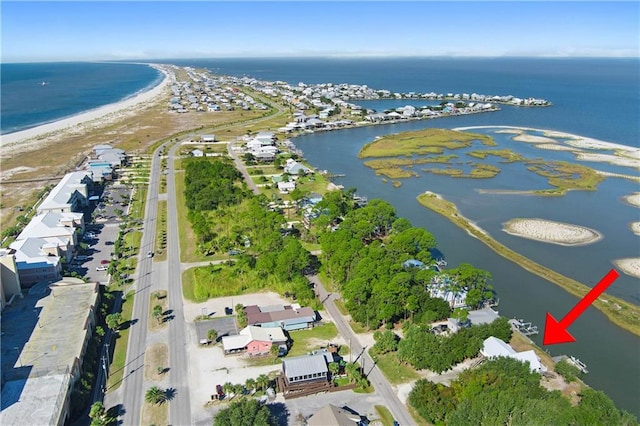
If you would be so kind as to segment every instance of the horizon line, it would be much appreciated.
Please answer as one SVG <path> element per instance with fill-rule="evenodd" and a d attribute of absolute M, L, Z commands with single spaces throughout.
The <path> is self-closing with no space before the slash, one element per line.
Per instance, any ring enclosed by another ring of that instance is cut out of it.
<path fill-rule="evenodd" d="M 270 56 L 266 55 L 246 56 L 204 56 L 182 57 L 171 57 L 104 59 L 62 59 L 40 60 L 28 60 L 6 61 L 0 59 L 0 64 L 50 63 L 111 62 L 147 63 L 153 61 L 183 61 L 188 60 L 245 59 L 247 60 L 256 59 L 360 59 L 364 60 L 369 59 L 610 59 L 640 59 L 640 56 L 608 56 L 568 55 L 564 56 L 558 55 L 405 55 L 399 54 L 397 55 L 276 55 Z"/>

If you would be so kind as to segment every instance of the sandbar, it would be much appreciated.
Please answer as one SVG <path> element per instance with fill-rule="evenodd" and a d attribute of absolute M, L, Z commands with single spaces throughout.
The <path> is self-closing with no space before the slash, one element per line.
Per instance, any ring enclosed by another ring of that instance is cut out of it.
<path fill-rule="evenodd" d="M 634 222 L 630 223 L 630 228 L 634 234 L 640 236 L 640 222 Z"/>
<path fill-rule="evenodd" d="M 517 135 L 512 137 L 511 139 L 516 141 L 532 143 L 542 143 L 546 144 L 550 143 L 554 143 L 557 141 L 556 140 L 546 137 L 534 135 L 524 134 L 519 134 Z"/>
<path fill-rule="evenodd" d="M 589 228 L 576 225 L 536 218 L 516 218 L 504 223 L 503 230 L 509 234 L 538 241 L 567 246 L 585 245 L 593 243 L 601 239 L 602 235 L 598 232 Z"/>
<path fill-rule="evenodd" d="M 623 197 L 624 201 L 625 201 L 630 204 L 637 207 L 640 207 L 640 192 L 637 192 Z"/>
<path fill-rule="evenodd" d="M 624 273 L 628 275 L 633 277 L 640 278 L 640 257 L 635 258 L 626 258 L 614 260 L 613 263 Z"/>
<path fill-rule="evenodd" d="M 76 126 L 87 125 L 94 127 L 99 127 L 110 122 L 116 116 L 120 117 L 124 114 L 128 115 L 138 112 L 139 108 L 163 95 L 170 81 L 168 73 L 163 65 L 147 64 L 165 74 L 160 83 L 146 91 L 129 98 L 50 123 L 24 130 L 7 134 L 0 136 L 3 155 L 15 154 L 26 149 L 32 149 L 46 143 L 46 139 L 66 130 L 73 130 Z"/>

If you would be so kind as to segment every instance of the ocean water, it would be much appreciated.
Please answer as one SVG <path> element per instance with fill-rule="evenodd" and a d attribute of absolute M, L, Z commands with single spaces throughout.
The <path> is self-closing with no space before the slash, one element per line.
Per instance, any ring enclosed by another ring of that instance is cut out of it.
<path fill-rule="evenodd" d="M 11 133 L 55 121 L 125 99 L 154 86 L 161 81 L 162 74 L 148 65 L 117 63 L 28 63 L 24 64 L 0 64 L 1 78 L 1 123 L 0 130 L 1 134 Z"/>

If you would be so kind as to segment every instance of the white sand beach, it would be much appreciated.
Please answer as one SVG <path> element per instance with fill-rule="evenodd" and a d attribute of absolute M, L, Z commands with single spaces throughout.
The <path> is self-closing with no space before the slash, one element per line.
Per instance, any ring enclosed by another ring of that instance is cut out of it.
<path fill-rule="evenodd" d="M 614 260 L 613 263 L 624 273 L 628 275 L 633 277 L 640 278 L 640 257 L 636 258 L 626 258 Z"/>
<path fill-rule="evenodd" d="M 640 222 L 634 222 L 630 223 L 630 228 L 634 234 L 640 236 Z"/>
<path fill-rule="evenodd" d="M 542 219 L 534 218 L 529 219 L 525 218 L 516 218 L 504 223 L 503 230 L 509 234 L 538 241 L 567 246 L 584 245 L 593 243 L 601 239 L 602 235 L 598 232 L 592 229 L 585 227 Z"/>
<path fill-rule="evenodd" d="M 133 97 L 57 121 L 21 131 L 0 136 L 0 143 L 3 155 L 14 154 L 41 145 L 64 131 L 85 130 L 89 127 L 99 127 L 108 123 L 117 118 L 137 112 L 140 108 L 164 94 L 166 88 L 169 84 L 169 75 L 164 66 L 153 64 L 149 65 L 165 74 L 164 78 L 159 84 L 147 91 L 140 93 Z"/>
<path fill-rule="evenodd" d="M 556 151 L 566 151 L 577 152 L 579 151 L 575 148 L 557 144 L 555 143 L 541 143 L 536 145 L 536 149 L 537 148 Z"/>
<path fill-rule="evenodd" d="M 630 204 L 637 207 L 640 207 L 640 192 L 637 192 L 623 197 L 624 201 L 625 201 Z"/>

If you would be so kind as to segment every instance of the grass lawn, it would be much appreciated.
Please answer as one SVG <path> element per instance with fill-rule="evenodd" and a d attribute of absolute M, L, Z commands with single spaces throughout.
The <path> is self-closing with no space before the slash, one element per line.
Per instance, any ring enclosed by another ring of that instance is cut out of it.
<path fill-rule="evenodd" d="M 145 352 L 144 371 L 144 376 L 145 380 L 157 382 L 165 378 L 168 373 L 167 366 L 169 365 L 168 354 L 168 346 L 162 343 L 158 343 L 147 347 Z M 158 371 L 158 368 L 162 368 L 162 371 Z"/>
<path fill-rule="evenodd" d="M 379 417 L 379 419 L 383 426 L 393 426 L 394 420 L 393 416 L 389 410 L 385 407 L 380 405 L 375 405 L 375 409 Z"/>
<path fill-rule="evenodd" d="M 392 385 L 397 385 L 409 382 L 420 378 L 420 376 L 411 366 L 407 365 L 401 364 L 397 357 L 396 353 L 392 352 L 387 354 L 372 356 L 372 358 L 377 359 L 376 364 Z"/>
<path fill-rule="evenodd" d="M 141 424 L 146 425 L 167 425 L 169 417 L 169 404 L 165 402 L 161 404 L 152 404 L 145 402 L 142 408 L 141 420 Z"/>
<path fill-rule="evenodd" d="M 117 390 L 121 384 L 125 370 L 126 356 L 129 334 L 129 328 L 120 330 L 118 334 L 109 371 L 110 373 L 107 384 L 107 388 L 109 392 Z M 123 322 L 131 321 L 134 299 L 134 292 L 132 291 L 127 294 L 126 301 L 123 301 L 121 315 L 122 313 Z"/>
<path fill-rule="evenodd" d="M 324 324 L 310 329 L 294 331 L 290 332 L 290 336 L 293 342 L 292 348 L 287 355 L 287 357 L 297 356 L 306 354 L 311 350 L 316 349 L 322 346 L 327 346 L 334 338 L 338 336 L 338 332 L 334 323 L 326 323 Z"/>

